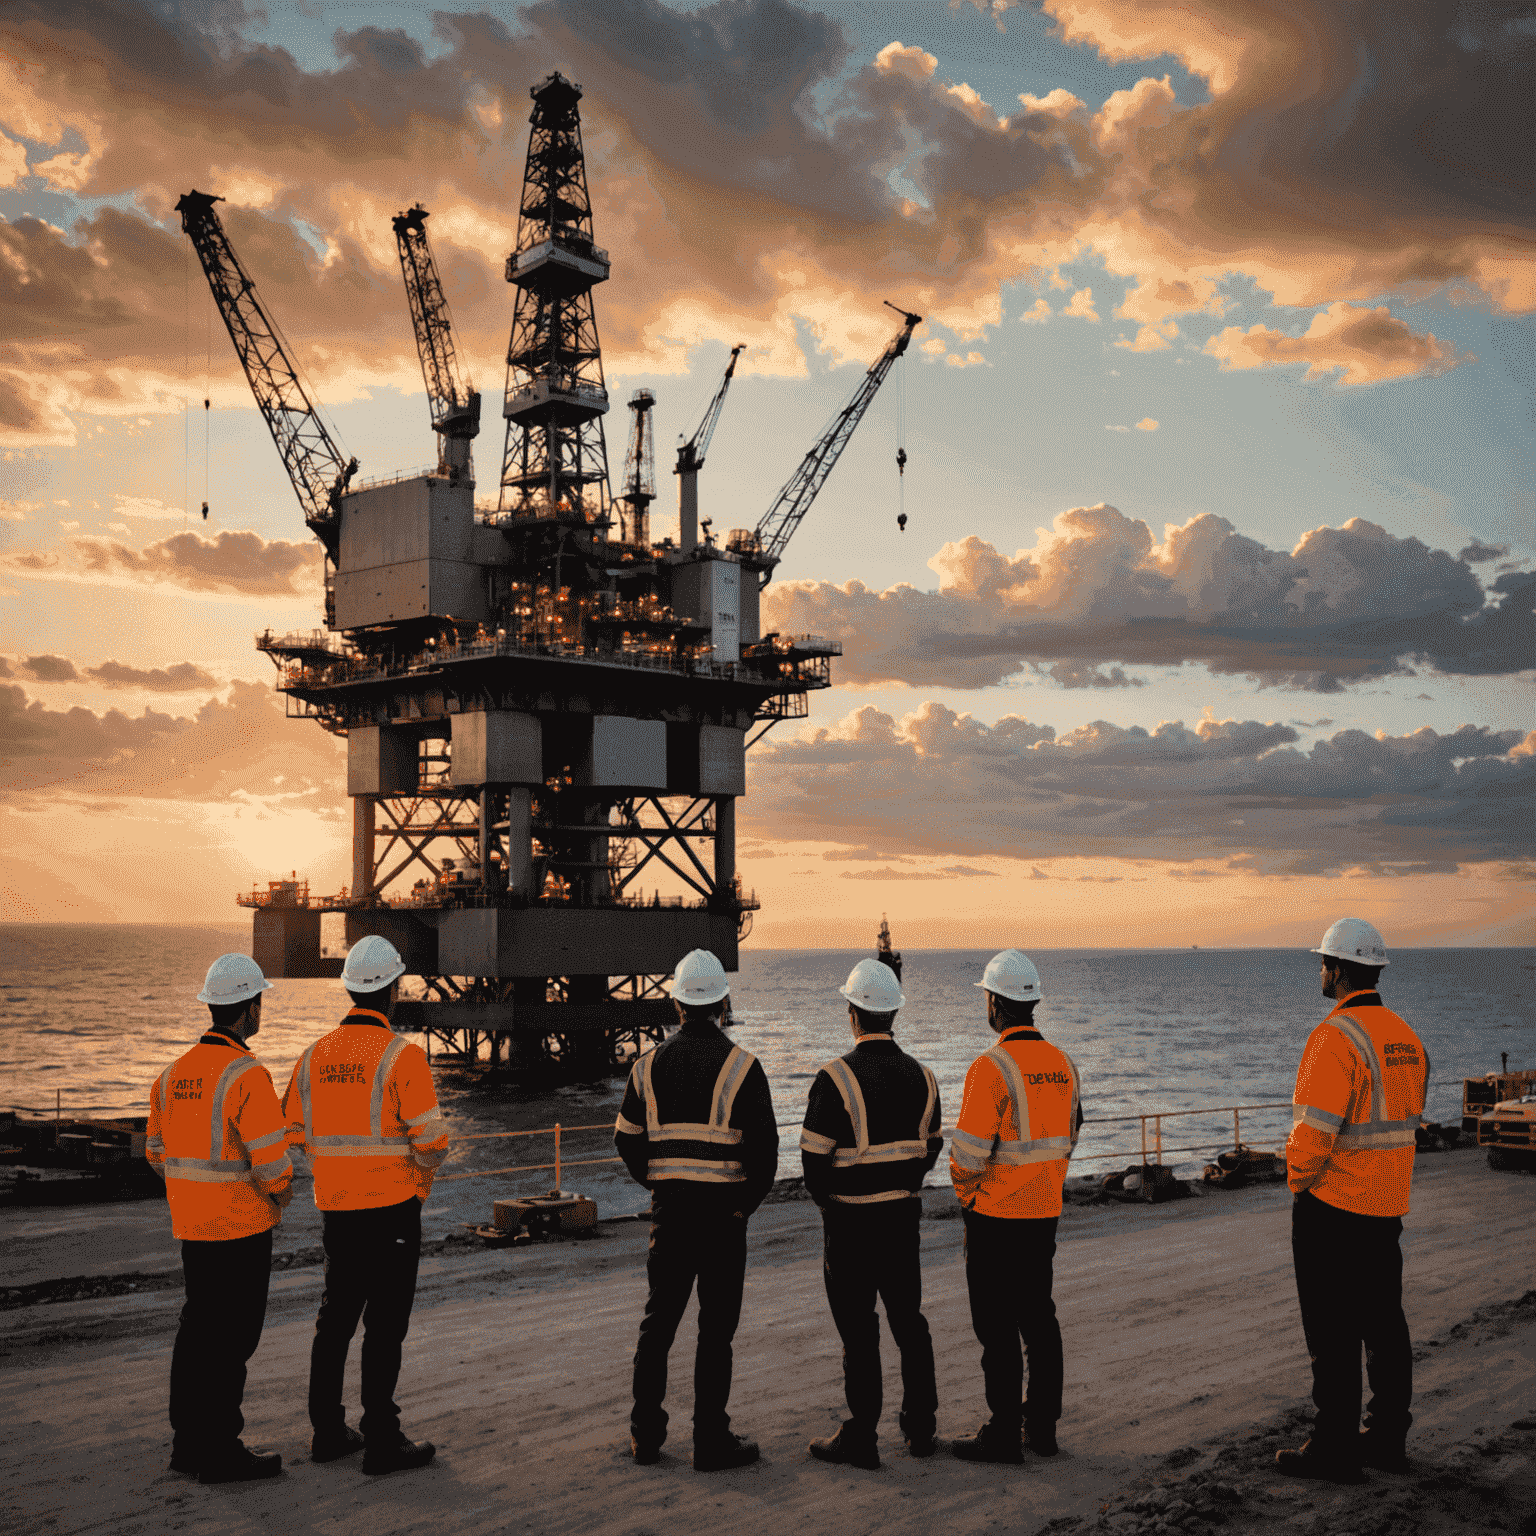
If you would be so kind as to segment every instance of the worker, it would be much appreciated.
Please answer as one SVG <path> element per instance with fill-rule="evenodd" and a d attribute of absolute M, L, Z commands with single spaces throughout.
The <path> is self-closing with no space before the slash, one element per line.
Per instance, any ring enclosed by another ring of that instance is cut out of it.
<path fill-rule="evenodd" d="M 956 1439 L 953 1453 L 966 1461 L 1018 1463 L 1025 1447 L 1044 1457 L 1057 1453 L 1055 1426 L 1062 1412 L 1063 1354 L 1052 1291 L 1056 1229 L 1062 1206 L 1062 1188 L 1082 1120 L 1079 1073 L 1067 1054 L 1047 1041 L 1033 1021 L 1042 993 L 1038 970 L 1024 954 L 1012 948 L 992 957 L 978 986 L 986 992 L 987 1023 L 999 1039 L 968 1068 L 957 1127 L 952 1137 L 950 1167 L 964 1222 L 965 1268 L 972 1324 L 980 1345 L 989 1419 L 975 1434 Z M 1028 1392 L 1025 1396 L 1021 1337 L 1028 1362 Z"/>
<path fill-rule="evenodd" d="M 758 1459 L 758 1445 L 731 1430 L 727 1408 L 732 1376 L 732 1344 L 742 1304 L 748 1221 L 769 1191 L 776 1173 L 778 1135 L 767 1080 L 760 1063 L 723 1033 L 730 984 L 716 955 L 696 948 L 678 963 L 670 989 L 681 1027 L 671 1038 L 638 1058 L 631 1070 L 615 1128 L 615 1144 L 632 1178 L 652 1192 L 651 1233 L 647 1263 L 648 1294 L 634 1358 L 630 1453 L 638 1464 L 655 1464 L 667 1434 L 666 1390 L 668 1353 L 696 1281 L 698 1290 L 698 1333 L 694 1369 L 693 1468 L 703 1472 L 743 1466 Z"/>
<path fill-rule="evenodd" d="M 370 934 L 350 949 L 340 976 L 353 1005 L 338 1027 L 308 1047 L 296 1063 L 284 1100 L 291 1142 L 310 1157 L 316 1202 L 322 1213 L 325 1278 L 311 1354 L 308 1403 L 314 1462 L 330 1462 L 363 1450 L 362 1472 L 376 1476 L 424 1466 L 436 1453 L 432 1442 L 413 1442 L 402 1433 L 395 1393 L 415 1290 L 421 1238 L 421 1208 L 448 1147 L 446 1124 L 439 1108 L 427 1059 L 421 1047 L 393 1034 L 389 1016 L 405 966 L 392 943 Z M 362 1417 L 358 1429 L 347 1425 L 342 1397 L 346 1355 L 361 1318 L 365 1329 L 361 1360 Z"/>
<path fill-rule="evenodd" d="M 934 1454 L 937 1402 L 934 1357 L 929 1327 L 922 1311 L 918 1229 L 923 1205 L 916 1194 L 942 1149 L 940 1098 L 934 1072 L 901 1049 L 892 1037 L 896 1016 L 906 1001 L 892 967 L 869 958 L 856 965 L 842 988 L 855 1047 L 819 1070 L 810 1088 L 800 1143 L 806 1190 L 822 1211 L 824 1281 L 830 1310 L 843 1346 L 844 1387 L 849 1416 L 834 1435 L 810 1442 L 810 1453 L 819 1460 L 870 1469 L 880 1467 L 876 1432 L 882 1408 L 882 1378 L 876 1298 L 884 1301 L 887 1323 L 902 1360 L 903 1400 L 898 1422 L 912 1456 Z"/>
<path fill-rule="evenodd" d="M 170 1468 L 210 1484 L 269 1478 L 282 1472 L 281 1454 L 245 1448 L 241 1407 L 247 1365 L 261 1337 L 267 1303 L 274 1230 L 291 1198 L 293 1175 L 282 1112 L 269 1072 L 253 1057 L 247 1043 L 261 1028 L 261 994 L 271 986 L 252 958 L 231 952 L 212 962 L 197 1000 L 209 1006 L 211 1025 L 151 1086 L 146 1138 L 146 1158 L 165 1180 L 174 1236 L 180 1240 L 186 1297 L 172 1354 L 169 1409 L 173 1438 Z"/>
<path fill-rule="evenodd" d="M 1380 931 L 1364 920 L 1344 917 L 1329 928 L 1319 947 L 1322 994 L 1336 1006 L 1307 1039 L 1296 1078 L 1292 1130 L 1286 1146 L 1287 1175 L 1292 1194 L 1292 1249 L 1303 1329 L 1311 1362 L 1315 1416 L 1312 1436 L 1300 1449 L 1277 1452 L 1278 1470 L 1288 1475 L 1352 1484 L 1363 1480 L 1362 1465 L 1389 1471 L 1407 1471 L 1405 1437 L 1411 1424 L 1412 1360 L 1410 1337 L 1402 1305 L 1401 1219 L 1409 1210 L 1416 1136 L 1425 1105 L 1430 1060 L 1423 1043 L 1403 1019 L 1383 1005 L 1376 982 L 1389 961 Z M 1372 1396 L 1361 1432 L 1361 1346 L 1365 1349 Z"/>

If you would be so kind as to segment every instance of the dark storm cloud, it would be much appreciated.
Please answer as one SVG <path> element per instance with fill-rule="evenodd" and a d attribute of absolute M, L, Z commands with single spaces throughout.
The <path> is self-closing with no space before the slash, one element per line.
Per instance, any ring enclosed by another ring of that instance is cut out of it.
<path fill-rule="evenodd" d="M 415 365 L 387 217 L 424 196 L 466 355 L 499 356 L 510 317 L 499 265 L 515 229 L 506 194 L 521 173 L 529 84 L 557 66 L 583 83 L 599 234 L 619 259 L 601 300 L 609 355 L 675 367 L 676 346 L 730 333 L 749 340 L 748 367 L 783 373 L 804 369 L 796 318 L 810 318 L 834 354 L 864 356 L 889 330 L 879 302 L 895 283 L 913 306 L 968 339 L 999 319 L 999 286 L 1095 248 L 1139 286 L 1145 323 L 1210 305 L 1214 283 L 1244 273 L 1286 305 L 1331 308 L 1298 338 L 1294 325 L 1233 336 L 1222 353 L 1230 367 L 1298 361 L 1360 381 L 1451 367 L 1460 354 L 1365 304 L 1453 285 L 1517 314 L 1534 306 L 1526 110 L 1531 37 L 1497 7 L 1434 3 L 1411 8 L 1158 0 L 1136 7 L 1072 0 L 1054 6 L 1067 37 L 1123 59 L 1177 53 L 1210 82 L 1211 100 L 1187 107 L 1151 78 L 1092 111 L 1065 90 L 993 105 L 939 74 L 934 56 L 896 41 L 853 69 L 837 22 L 784 0 L 732 0 L 682 13 L 650 0 L 549 0 L 520 12 L 514 29 L 485 14 L 435 12 L 432 51 L 399 29 L 340 29 L 334 68 L 308 70 L 283 48 L 244 40 L 242 7 L 143 6 L 124 0 L 16 0 L 0 16 L 0 46 L 14 63 L 0 124 L 35 146 L 30 171 L 51 189 L 88 198 L 135 198 L 138 211 L 102 210 L 70 234 L 24 219 L 7 228 L 0 249 L 0 315 L 17 315 L 0 386 L 0 430 L 15 443 L 73 442 L 72 412 L 166 408 L 181 378 L 182 244 L 170 207 L 189 186 L 228 193 L 233 234 L 323 390 L 357 392 L 365 381 L 414 388 Z M 217 355 L 215 389 L 239 393 L 229 355 Z M 892 187 L 898 168 L 915 199 Z"/>
<path fill-rule="evenodd" d="M 32 677 L 41 682 L 66 682 L 78 680 L 78 675 L 72 662 L 66 658 L 50 655 L 38 655 L 25 658 L 25 666 Z"/>
<path fill-rule="evenodd" d="M 1488 563 L 1504 559 L 1509 553 L 1509 545 L 1489 545 L 1475 539 L 1459 552 L 1457 558 L 1469 564 Z"/>
<path fill-rule="evenodd" d="M 863 843 L 898 856 L 1006 857 L 1025 861 L 1067 856 L 1159 859 L 1181 864 L 1236 858 L 1271 873 L 1318 873 L 1362 866 L 1385 871 L 1427 865 L 1442 868 L 1530 857 L 1536 845 L 1536 736 L 1467 726 L 1443 735 L 1427 728 L 1399 738 L 1344 730 L 1304 751 L 1290 726 L 1252 721 L 1166 723 L 1151 731 L 1098 722 L 1060 737 L 1012 716 L 990 727 L 931 702 L 901 720 L 867 706 L 830 728 L 755 750 L 750 817 L 780 840 Z"/>
<path fill-rule="evenodd" d="M 1122 687 L 1137 682 L 1122 667 L 1203 664 L 1214 673 L 1245 675 L 1265 683 L 1326 693 L 1369 678 L 1406 673 L 1418 665 L 1458 675 L 1505 675 L 1536 666 L 1536 573 L 1505 573 L 1485 589 L 1467 562 L 1359 519 L 1306 534 L 1291 553 L 1269 550 L 1211 513 L 1167 530 L 1160 546 L 1147 525 L 1103 504 L 1064 512 L 1034 548 L 1007 556 L 976 535 L 945 545 L 929 563 L 942 580 L 938 591 L 805 581 L 774 585 L 765 598 L 765 622 L 782 633 L 821 633 L 844 642 L 841 681 L 982 688 L 1029 669 L 1066 687 Z"/>

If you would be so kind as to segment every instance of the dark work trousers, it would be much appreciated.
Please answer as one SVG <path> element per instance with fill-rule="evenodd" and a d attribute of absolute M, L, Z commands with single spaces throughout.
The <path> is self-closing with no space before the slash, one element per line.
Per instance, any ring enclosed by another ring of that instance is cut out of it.
<path fill-rule="evenodd" d="M 732 1376 L 734 1334 L 740 1318 L 745 1274 L 747 1220 L 740 1215 L 688 1205 L 668 1208 L 664 1196 L 655 1200 L 647 1264 L 648 1295 L 634 1358 L 631 1433 L 643 1443 L 659 1445 L 665 1440 L 669 1418 L 662 1404 L 666 1395 L 668 1354 L 695 1284 L 698 1291 L 698 1336 L 695 1356 L 693 1433 L 695 1445 L 719 1439 L 729 1432 L 728 1402 Z"/>
<path fill-rule="evenodd" d="M 1061 1336 L 1052 1293 L 1057 1218 L 999 1218 L 964 1210 L 965 1266 L 973 1330 L 982 1347 L 982 1367 L 991 1422 L 1004 1431 L 1016 1430 L 1022 1422 L 1052 1428 L 1061 1416 L 1064 1369 Z M 1028 1361 L 1028 1392 L 1024 1391 L 1025 1353 Z"/>
<path fill-rule="evenodd" d="M 211 1461 L 237 1452 L 244 1423 L 241 1407 L 247 1364 L 259 1344 L 267 1304 L 273 1236 L 270 1230 L 242 1238 L 225 1240 L 185 1240 L 181 1243 L 186 1296 L 172 1355 L 169 1410 L 175 1457 L 196 1463 Z"/>
<path fill-rule="evenodd" d="M 413 1197 L 397 1204 L 373 1209 L 323 1212 L 324 1287 L 311 1354 L 308 1408 L 316 1434 L 335 1434 L 344 1425 L 343 1382 L 348 1348 L 361 1318 L 365 1329 L 361 1353 L 361 1433 L 373 1444 L 392 1444 L 399 1435 L 399 1409 L 393 1399 L 415 1293 L 421 1236 L 421 1202 Z"/>
<path fill-rule="evenodd" d="M 1410 1337 L 1402 1306 L 1401 1220 L 1346 1212 L 1306 1192 L 1294 1199 L 1292 1215 L 1292 1248 L 1303 1327 L 1312 1367 L 1315 1417 L 1312 1446 L 1321 1454 L 1357 1458 L 1362 1399 L 1361 1352 L 1363 1344 L 1372 1396 L 1366 1415 L 1367 1428 L 1395 1440 L 1411 1426 L 1412 1360 Z"/>
<path fill-rule="evenodd" d="M 920 1200 L 911 1199 L 863 1205 L 833 1204 L 823 1209 L 824 1283 L 833 1320 L 842 1342 L 845 1392 L 850 1418 L 844 1430 L 850 1440 L 873 1442 L 884 1402 L 876 1296 L 884 1303 L 887 1323 L 901 1356 L 903 1399 L 899 1422 L 903 1433 L 914 1441 L 934 1436 L 937 1402 L 934 1356 L 929 1328 L 921 1310 L 921 1272 L 919 1258 Z"/>

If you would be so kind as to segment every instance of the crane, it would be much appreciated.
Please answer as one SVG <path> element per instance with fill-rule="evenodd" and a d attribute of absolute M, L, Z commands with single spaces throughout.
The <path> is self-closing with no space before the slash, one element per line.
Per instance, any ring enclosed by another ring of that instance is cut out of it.
<path fill-rule="evenodd" d="M 655 400 L 654 392 L 639 388 L 630 399 L 629 408 L 634 414 L 625 461 L 623 490 L 615 499 L 630 506 L 628 516 L 621 519 L 621 532 L 630 544 L 649 545 L 648 509 L 655 496 L 654 437 L 650 419 Z"/>
<path fill-rule="evenodd" d="M 732 348 L 729 362 L 720 385 L 708 406 L 700 423 L 690 438 L 678 446 L 675 472 L 679 477 L 680 548 L 686 553 L 697 544 L 698 519 L 697 474 L 703 465 L 740 353 L 746 349 L 743 343 Z"/>
<path fill-rule="evenodd" d="M 807 454 L 756 527 L 755 535 L 759 551 L 753 563 L 760 572 L 760 586 L 766 586 L 788 543 L 813 502 L 894 363 L 905 353 L 915 328 L 924 319 L 885 301 L 885 305 L 904 317 L 904 325 L 867 372 L 849 403 L 839 412 Z"/>
<path fill-rule="evenodd" d="M 344 458 L 311 402 L 277 327 L 256 294 L 255 286 L 233 249 L 213 206 L 224 199 L 192 190 L 175 205 L 196 251 L 258 406 L 267 423 L 299 501 L 308 527 L 320 538 L 327 552 L 327 590 L 329 607 L 332 569 L 339 546 L 339 504 L 359 466 L 356 458 Z"/>
<path fill-rule="evenodd" d="M 480 397 L 460 370 L 453 342 L 447 302 L 426 235 L 427 211 L 419 204 L 392 220 L 429 404 L 430 423 L 439 440 L 439 470 L 454 483 L 474 481 L 470 444 L 480 428 Z"/>

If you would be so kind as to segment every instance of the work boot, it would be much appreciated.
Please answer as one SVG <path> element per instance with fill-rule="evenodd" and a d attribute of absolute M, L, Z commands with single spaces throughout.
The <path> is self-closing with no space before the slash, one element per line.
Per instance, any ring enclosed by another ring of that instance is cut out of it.
<path fill-rule="evenodd" d="M 933 1456 L 937 1448 L 937 1441 L 935 1435 L 931 1434 L 919 1434 L 909 1435 L 904 1438 L 910 1454 L 913 1458 L 923 1459 Z"/>
<path fill-rule="evenodd" d="M 881 1464 L 876 1440 L 856 1439 L 848 1435 L 846 1424 L 831 1436 L 812 1440 L 807 1447 L 814 1458 L 823 1462 L 852 1466 L 868 1470 L 878 1470 Z"/>
<path fill-rule="evenodd" d="M 316 1463 L 327 1463 L 347 1457 L 363 1449 L 365 1444 L 364 1438 L 358 1430 L 343 1423 L 338 1429 L 313 1435 L 311 1447 L 311 1460 Z"/>
<path fill-rule="evenodd" d="M 1359 1435 L 1359 1457 L 1361 1465 L 1392 1473 L 1406 1473 L 1409 1469 L 1405 1446 L 1405 1436 L 1364 1429 Z"/>
<path fill-rule="evenodd" d="M 723 1437 L 701 1443 L 695 1442 L 692 1463 L 695 1470 L 708 1472 L 731 1469 L 751 1464 L 759 1459 L 759 1447 L 747 1437 L 727 1432 Z"/>
<path fill-rule="evenodd" d="M 365 1447 L 361 1471 L 366 1475 L 379 1476 L 402 1470 L 418 1469 L 429 1463 L 435 1455 L 435 1446 L 430 1441 L 414 1442 L 398 1431 L 395 1439 L 381 1444 L 369 1443 Z"/>
<path fill-rule="evenodd" d="M 957 1437 L 952 1444 L 953 1455 L 965 1461 L 1007 1464 L 1020 1464 L 1023 1460 L 1022 1442 L 1018 1428 L 1004 1428 L 989 1421 L 971 1435 Z"/>
<path fill-rule="evenodd" d="M 1359 1484 L 1367 1481 L 1358 1461 L 1351 1461 L 1340 1455 L 1330 1455 L 1314 1448 L 1310 1439 L 1298 1449 L 1283 1449 L 1276 1452 L 1276 1468 L 1282 1475 L 1345 1484 Z"/>
<path fill-rule="evenodd" d="M 654 1465 L 660 1460 L 660 1443 L 643 1439 L 632 1433 L 630 1440 L 630 1449 L 634 1463 L 642 1465 Z"/>
<path fill-rule="evenodd" d="M 197 1476 L 201 1470 L 202 1456 L 185 1449 L 178 1449 L 173 1446 L 168 1470 L 175 1473 Z"/>
<path fill-rule="evenodd" d="M 1023 1437 L 1023 1445 L 1041 1457 L 1055 1456 L 1059 1449 L 1056 1438 L 1054 1424 L 1045 1422 L 1025 1423 Z"/>
<path fill-rule="evenodd" d="M 281 1453 L 249 1450 L 241 1443 L 235 1451 L 204 1461 L 199 1468 L 199 1482 L 205 1485 L 221 1484 L 270 1478 L 279 1475 L 282 1470 Z"/>

